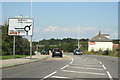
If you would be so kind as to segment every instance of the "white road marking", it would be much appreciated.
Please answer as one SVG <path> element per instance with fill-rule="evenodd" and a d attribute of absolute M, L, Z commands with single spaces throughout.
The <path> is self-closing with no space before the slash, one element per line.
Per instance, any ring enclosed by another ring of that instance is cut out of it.
<path fill-rule="evenodd" d="M 108 77 L 109 75 L 110 80 L 114 80 L 113 79 L 110 73 L 107 71 Z"/>
<path fill-rule="evenodd" d="M 67 70 L 63 70 L 61 71 L 67 72 L 76 73 L 89 74 L 102 75 L 107 75 L 103 73 L 99 73 L 87 72 L 83 72 L 73 71 Z"/>
<path fill-rule="evenodd" d="M 91 67 L 100 67 L 102 66 L 94 65 L 87 65 L 75 64 L 71 64 L 73 65 L 80 66 Z"/>
<path fill-rule="evenodd" d="M 63 78 L 68 79 L 70 77 L 66 77 L 58 76 L 50 76 L 53 78 Z"/>
<path fill-rule="evenodd" d="M 72 64 L 74 60 L 72 57 L 72 61 L 69 63 Z"/>
<path fill-rule="evenodd" d="M 103 62 L 99 61 L 100 64 L 103 64 L 101 63 Z"/>
<path fill-rule="evenodd" d="M 80 67 L 68 66 L 70 68 L 76 68 L 87 69 L 98 70 L 102 70 L 104 69 L 94 68 L 90 68 Z"/>
<path fill-rule="evenodd" d="M 69 66 L 67 65 L 61 68 L 62 69 L 63 69 Z"/>
<path fill-rule="evenodd" d="M 74 60 L 73 59 L 72 57 L 72 61 L 67 65 L 61 68 L 62 69 L 63 69 L 69 66 L 69 64 L 72 64 Z"/>
<path fill-rule="evenodd" d="M 44 77 L 43 79 L 45 79 L 51 76 L 56 73 L 58 72 L 56 71 L 54 71 L 54 72 Z"/>
<path fill-rule="evenodd" d="M 105 70 L 107 68 L 103 65 L 102 65 Z"/>
<path fill-rule="evenodd" d="M 108 72 L 110 71 L 106 71 L 108 76 L 110 79 L 110 80 L 114 80 L 113 79 L 110 73 Z M 99 62 L 102 66 L 105 70 L 106 68 L 104 64 L 103 66 L 103 64 L 100 60 Z"/>

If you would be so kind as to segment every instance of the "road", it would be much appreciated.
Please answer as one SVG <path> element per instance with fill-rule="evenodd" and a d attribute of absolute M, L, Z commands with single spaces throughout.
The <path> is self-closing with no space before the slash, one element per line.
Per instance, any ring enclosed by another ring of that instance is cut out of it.
<path fill-rule="evenodd" d="M 63 58 L 57 57 L 51 58 L 53 57 L 48 58 L 48 59 L 32 63 L 18 66 L 8 68 L 4 68 L 3 71 L 3 79 L 1 80 L 60 80 L 58 79 L 63 80 L 118 80 L 118 59 L 116 58 L 104 56 L 85 55 L 84 55 L 64 55 L 64 57 Z"/>

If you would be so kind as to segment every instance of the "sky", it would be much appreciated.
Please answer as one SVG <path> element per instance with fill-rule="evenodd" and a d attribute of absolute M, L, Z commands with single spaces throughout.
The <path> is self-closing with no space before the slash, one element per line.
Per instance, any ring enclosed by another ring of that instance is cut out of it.
<path fill-rule="evenodd" d="M 44 39 L 56 38 L 60 39 L 67 38 L 73 38 L 77 39 L 86 38 L 91 38 L 98 34 L 99 30 L 104 34 L 110 34 L 110 38 L 113 39 L 119 38 L 118 37 L 118 3 L 116 2 L 32 2 L 32 10 L 31 7 L 30 2 L 3 2 L 2 5 L 2 18 L 3 24 L 5 23 L 8 18 L 13 18 L 13 17 L 22 15 L 24 17 L 31 17 L 31 9 L 32 11 L 32 16 L 34 19 L 33 41 L 38 41 Z"/>

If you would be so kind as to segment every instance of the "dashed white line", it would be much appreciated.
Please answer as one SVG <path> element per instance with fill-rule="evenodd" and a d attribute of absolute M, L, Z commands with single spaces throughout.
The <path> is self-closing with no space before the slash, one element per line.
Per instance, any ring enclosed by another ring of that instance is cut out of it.
<path fill-rule="evenodd" d="M 68 66 L 70 68 L 75 68 L 86 69 L 98 70 L 102 70 L 104 69 L 94 68 L 90 68 L 80 67 Z"/>
<path fill-rule="evenodd" d="M 113 79 L 110 73 L 107 71 L 108 77 L 109 75 L 110 80 L 114 80 Z"/>
<path fill-rule="evenodd" d="M 74 60 L 73 59 L 72 57 L 72 61 L 69 63 L 72 64 Z"/>
<path fill-rule="evenodd" d="M 102 75 L 107 75 L 103 73 L 99 73 L 87 72 L 83 72 L 73 71 L 67 70 L 63 70 L 61 71 L 67 72 L 76 73 L 89 74 Z"/>
<path fill-rule="evenodd" d="M 61 68 L 62 69 L 63 69 L 69 66 L 67 65 Z"/>
<path fill-rule="evenodd" d="M 50 76 L 53 78 L 61 78 L 68 79 L 70 77 L 66 77 L 58 76 Z"/>
<path fill-rule="evenodd" d="M 102 65 L 105 70 L 107 68 L 103 65 Z"/>
<path fill-rule="evenodd" d="M 72 57 L 72 61 L 67 65 L 61 68 L 62 69 L 63 69 L 69 66 L 69 64 L 72 64 L 74 60 L 73 59 Z"/>
<path fill-rule="evenodd" d="M 46 76 L 41 80 L 43 80 L 51 76 L 56 73 L 58 72 L 56 71 L 54 71 L 54 72 Z"/>
<path fill-rule="evenodd" d="M 100 61 L 99 62 L 102 66 L 102 62 Z"/>
<path fill-rule="evenodd" d="M 110 80 L 114 80 L 113 79 L 110 73 L 108 72 L 110 71 L 106 71 L 107 74 L 110 79 Z M 103 64 L 100 60 L 99 62 L 102 66 L 105 70 L 106 68 L 104 64 L 103 66 Z"/>

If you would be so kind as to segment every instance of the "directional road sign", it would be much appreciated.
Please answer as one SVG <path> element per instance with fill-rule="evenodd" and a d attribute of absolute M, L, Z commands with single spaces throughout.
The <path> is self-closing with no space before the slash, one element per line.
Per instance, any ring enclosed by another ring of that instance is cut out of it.
<path fill-rule="evenodd" d="M 33 29 L 32 31 L 33 27 L 33 18 L 9 18 L 8 22 L 9 20 L 9 24 L 8 35 L 16 35 L 20 36 L 25 35 L 32 35 Z"/>

